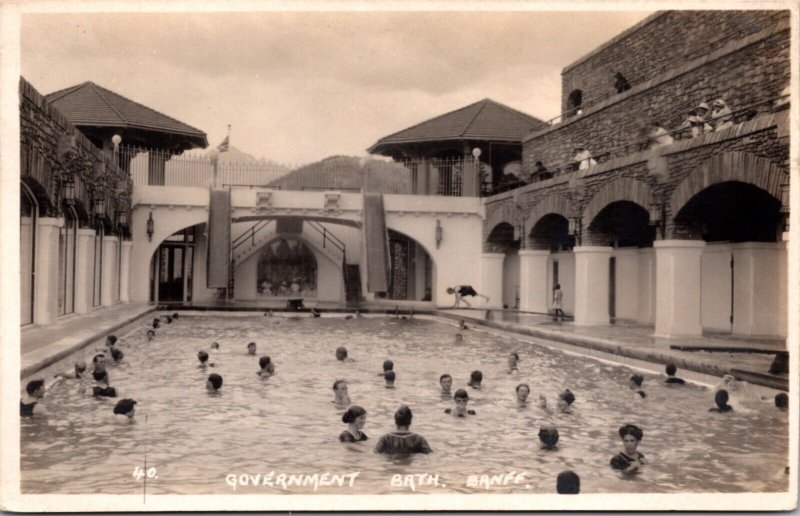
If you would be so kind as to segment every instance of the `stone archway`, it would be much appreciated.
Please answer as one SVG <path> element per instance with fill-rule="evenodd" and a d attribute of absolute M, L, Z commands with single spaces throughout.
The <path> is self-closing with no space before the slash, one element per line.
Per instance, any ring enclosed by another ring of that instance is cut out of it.
<path fill-rule="evenodd" d="M 584 227 L 588 227 L 599 213 L 607 206 L 615 202 L 622 201 L 628 201 L 637 204 L 647 211 L 653 200 L 650 187 L 645 183 L 641 181 L 629 178 L 621 178 L 607 184 L 595 193 L 587 205 L 583 208 L 583 221 Z"/>

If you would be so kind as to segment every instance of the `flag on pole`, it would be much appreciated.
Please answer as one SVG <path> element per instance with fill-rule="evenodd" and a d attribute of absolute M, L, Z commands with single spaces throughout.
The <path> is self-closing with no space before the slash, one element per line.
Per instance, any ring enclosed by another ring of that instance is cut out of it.
<path fill-rule="evenodd" d="M 217 149 L 220 153 L 229 151 L 229 136 L 226 136 L 226 137 L 217 148 Z"/>

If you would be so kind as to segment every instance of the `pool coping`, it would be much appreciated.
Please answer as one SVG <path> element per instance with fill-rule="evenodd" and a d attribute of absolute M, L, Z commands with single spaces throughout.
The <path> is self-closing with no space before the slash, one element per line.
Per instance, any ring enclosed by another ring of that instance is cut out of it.
<path fill-rule="evenodd" d="M 550 331 L 511 323 L 480 319 L 463 315 L 437 311 L 435 315 L 454 320 L 463 320 L 469 323 L 537 338 L 545 339 L 609 354 L 647 362 L 665 365 L 671 363 L 675 364 L 678 368 L 716 377 L 721 377 L 727 374 L 750 383 L 785 392 L 789 392 L 789 378 L 784 378 L 763 373 L 721 366 L 691 356 L 684 358 L 668 355 L 653 349 L 643 350 L 621 344 L 612 340 L 595 337 L 590 337 L 579 335 L 569 335 L 556 331 Z"/>

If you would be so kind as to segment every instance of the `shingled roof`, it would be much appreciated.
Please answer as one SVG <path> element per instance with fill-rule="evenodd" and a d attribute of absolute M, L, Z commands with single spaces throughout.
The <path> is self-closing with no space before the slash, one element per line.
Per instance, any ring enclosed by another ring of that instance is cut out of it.
<path fill-rule="evenodd" d="M 115 127 L 157 132 L 183 136 L 196 146 L 206 148 L 208 144 L 206 134 L 202 131 L 104 88 L 88 81 L 77 85 L 48 94 L 45 98 L 76 126 L 107 127 Z"/>
<path fill-rule="evenodd" d="M 487 98 L 480 101 L 420 123 L 398 132 L 382 138 L 367 150 L 371 153 L 379 153 L 388 146 L 408 143 L 453 140 L 472 140 L 521 143 L 522 138 L 532 131 L 545 127 L 546 123 L 536 118 Z"/>

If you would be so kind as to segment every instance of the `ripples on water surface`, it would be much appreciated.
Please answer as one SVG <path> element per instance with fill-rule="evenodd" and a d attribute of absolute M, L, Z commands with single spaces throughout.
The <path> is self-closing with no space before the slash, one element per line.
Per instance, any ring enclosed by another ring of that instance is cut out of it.
<path fill-rule="evenodd" d="M 526 471 L 527 485 L 492 488 L 491 492 L 553 493 L 557 473 L 571 468 L 581 476 L 582 492 L 718 492 L 785 491 L 787 487 L 788 417 L 765 402 L 750 413 L 710 414 L 711 398 L 708 389 L 690 384 L 681 388 L 667 388 L 659 375 L 645 374 L 646 401 L 636 401 L 627 387 L 628 368 L 474 330 L 465 331 L 464 343 L 454 344 L 455 327 L 427 320 L 311 318 L 186 316 L 160 330 L 155 342 L 145 342 L 143 328 L 136 328 L 121 339 L 127 365 L 109 367 L 111 380 L 122 396 L 138 400 L 135 425 L 122 424 L 111 415 L 114 400 L 78 395 L 77 381 L 56 384 L 45 397 L 48 414 L 21 420 L 23 492 L 133 494 L 143 488 L 131 475 L 135 466 L 142 466 L 146 447 L 148 466 L 156 466 L 158 478 L 148 481 L 147 493 L 233 493 L 226 481 L 226 474 L 360 472 L 354 488 L 320 488 L 317 493 L 364 494 L 411 492 L 389 486 L 392 474 L 435 473 L 444 487 L 419 487 L 416 492 L 486 492 L 467 485 L 467 476 Z M 435 453 L 394 460 L 371 452 L 379 436 L 394 429 L 393 412 L 403 402 L 414 410 L 413 429 L 427 438 Z M 344 445 L 338 442 L 342 412 L 332 405 L 332 384 L 337 377 L 348 380 L 351 400 L 367 409 L 366 443 Z M 621 446 L 617 430 L 623 422 L 641 425 L 645 435 L 639 449 L 650 461 L 645 471 L 629 480 L 618 477 L 607 464 Z M 464 387 L 473 369 L 484 371 L 484 387 L 480 392 L 468 388 L 476 415 L 463 420 L 442 413 L 453 403 L 440 397 L 438 378 L 444 372 L 454 376 L 453 390 Z M 569 387 L 577 396 L 574 413 L 553 416 L 537 408 L 517 409 L 513 390 L 520 381 L 531 385 L 531 401 L 544 392 L 552 406 L 559 391 Z M 558 451 L 541 451 L 537 436 L 540 424 L 555 423 L 561 436 Z M 387 390 L 378 374 L 386 357 L 395 361 L 396 389 Z M 264 381 L 256 375 L 259 355 L 271 355 L 277 375 Z M 211 371 L 223 375 L 224 385 L 220 396 L 208 396 L 204 382 Z M 205 348 L 217 366 L 206 371 L 197 368 L 196 353 Z M 519 374 L 505 374 L 507 355 L 514 350 L 520 354 Z M 238 487 L 237 493 L 283 493 L 278 487 Z M 345 345 L 355 363 L 337 363 L 333 350 Z M 258 343 L 256 357 L 246 355 L 245 346 L 250 340 Z M 209 349 L 214 339 L 222 344 L 219 351 Z M 311 488 L 291 488 L 294 492 L 311 492 Z"/>

